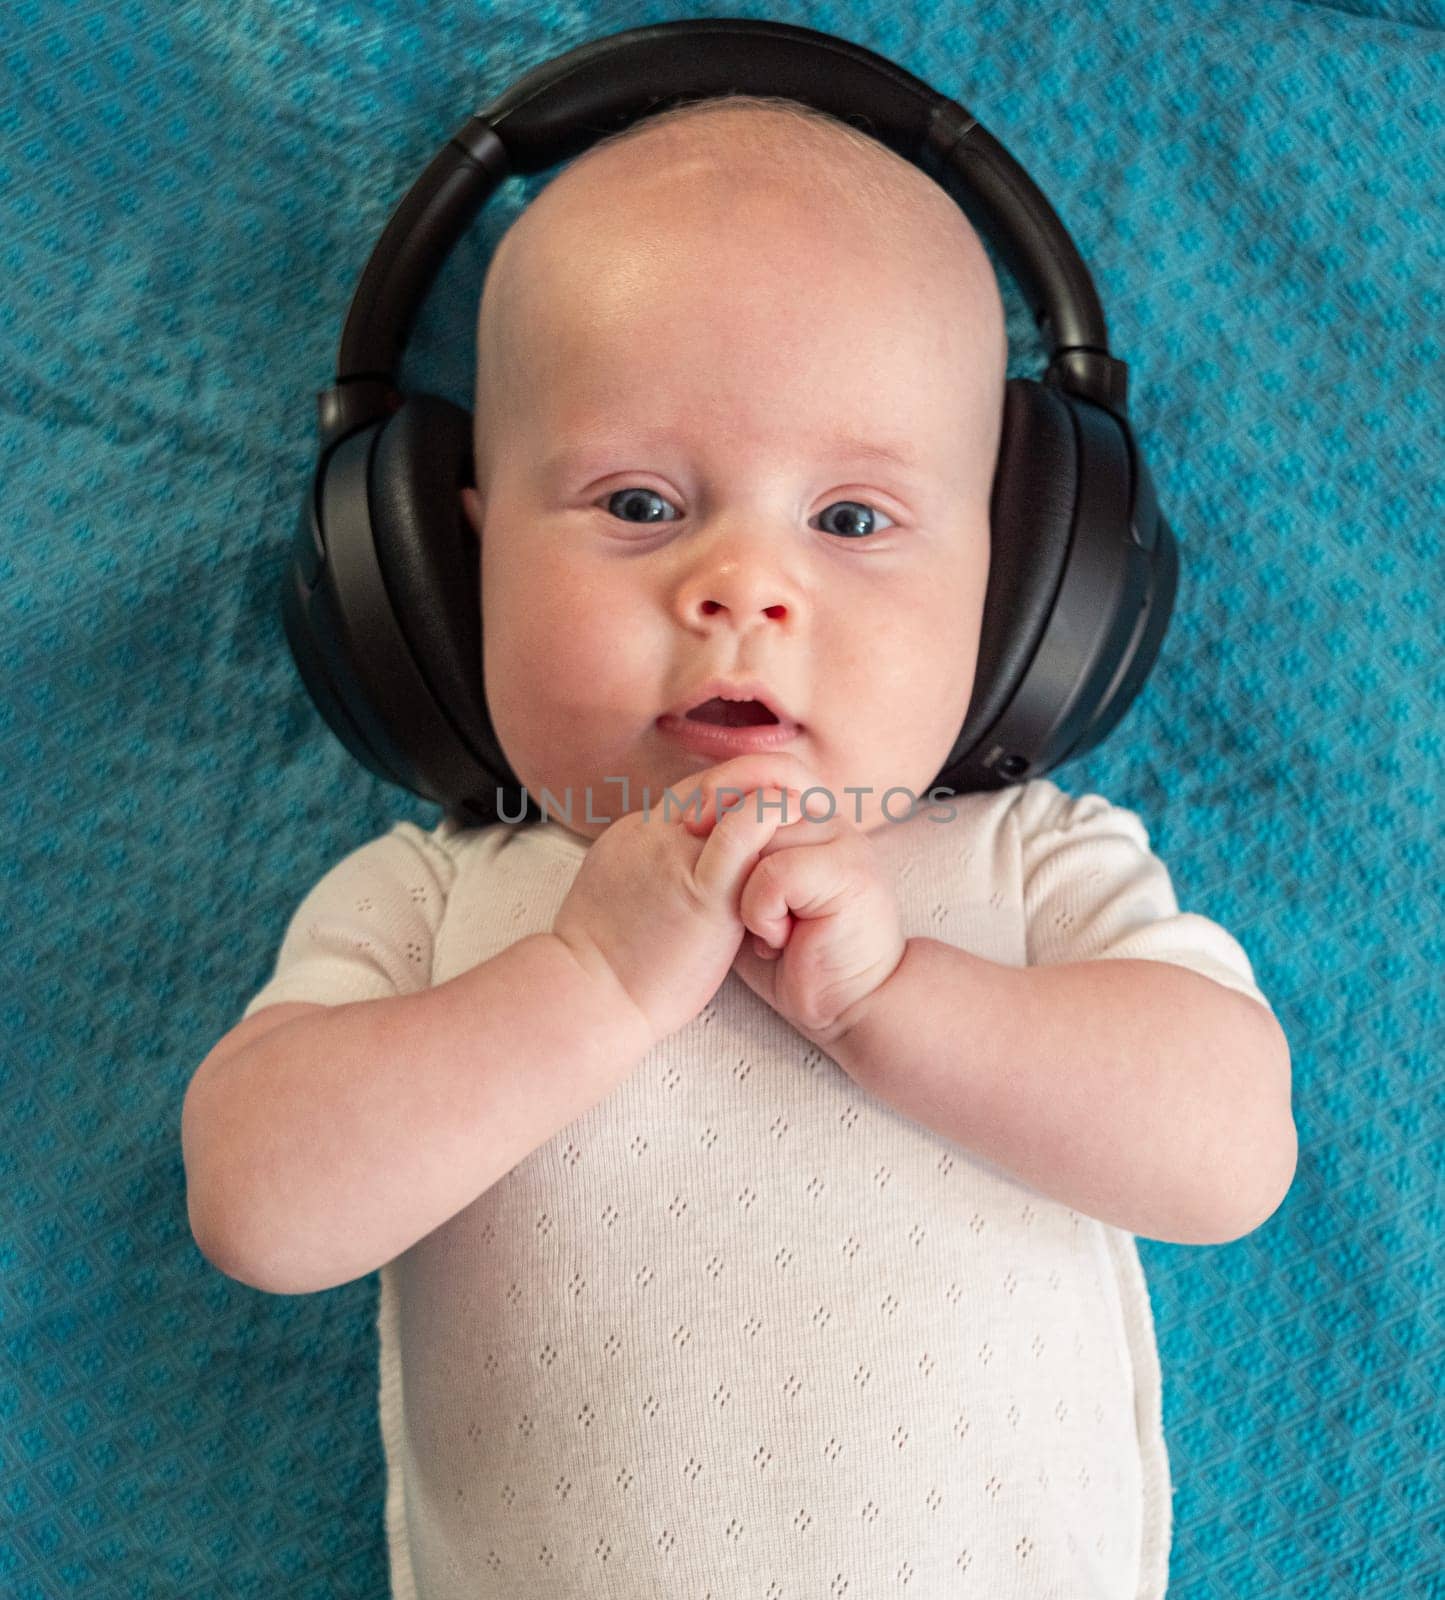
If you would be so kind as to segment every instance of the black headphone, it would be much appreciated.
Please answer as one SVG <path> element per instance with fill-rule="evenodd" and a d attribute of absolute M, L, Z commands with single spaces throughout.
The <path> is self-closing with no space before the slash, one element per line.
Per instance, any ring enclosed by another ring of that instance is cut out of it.
<path fill-rule="evenodd" d="M 1090 275 L 1056 214 L 1022 168 L 964 107 L 868 49 L 811 29 L 744 18 L 710 18 L 635 28 L 581 46 L 539 65 L 465 123 L 432 160 L 396 208 L 366 264 L 345 319 L 334 386 L 318 394 L 320 453 L 285 573 L 282 623 L 308 695 L 341 742 L 368 770 L 477 824 L 542 818 L 500 749 L 483 694 L 479 562 L 458 492 L 474 482 L 472 415 L 439 396 L 402 393 L 395 384 L 405 340 L 422 299 L 451 247 L 506 176 L 544 172 L 612 132 L 685 101 L 740 92 L 790 98 L 855 124 L 938 181 L 997 251 L 1024 294 L 1051 357 L 1042 379 L 1009 378 L 991 504 L 991 561 L 973 691 L 963 727 L 930 793 L 990 790 L 1040 775 L 1096 746 L 1122 718 L 1154 665 L 1173 608 L 1177 550 L 1126 416 L 1127 366 L 1109 353 L 1103 314 Z"/>

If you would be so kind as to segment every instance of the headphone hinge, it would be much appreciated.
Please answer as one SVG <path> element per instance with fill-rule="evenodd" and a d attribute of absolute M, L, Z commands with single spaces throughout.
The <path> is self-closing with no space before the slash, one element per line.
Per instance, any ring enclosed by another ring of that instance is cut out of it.
<path fill-rule="evenodd" d="M 1089 347 L 1076 346 L 1059 350 L 1046 370 L 1042 381 L 1094 402 L 1110 412 L 1122 422 L 1127 420 L 1127 364 L 1106 352 Z"/>
<path fill-rule="evenodd" d="M 399 409 L 405 400 L 388 376 L 364 375 L 339 382 L 317 394 L 317 424 L 323 454 L 345 437 L 371 422 L 385 419 Z"/>

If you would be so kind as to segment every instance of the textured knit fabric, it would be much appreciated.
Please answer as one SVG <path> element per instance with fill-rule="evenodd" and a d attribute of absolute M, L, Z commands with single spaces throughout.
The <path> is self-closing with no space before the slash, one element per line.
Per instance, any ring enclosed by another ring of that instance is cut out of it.
<path fill-rule="evenodd" d="M 1133 1236 L 1049 1199 L 869 1096 L 731 973 L 698 1017 L 655 1047 L 622 1085 L 381 1271 L 379 1403 L 389 1476 L 387 1519 L 396 1600 L 521 1600 L 532 1595 L 729 1600 L 736 1596 L 978 1595 L 1001 1600 L 1145 1600 L 1166 1590 L 1171 1502 L 1152 1314 Z M 1264 1003 L 1243 947 L 1214 921 L 1178 909 L 1169 876 L 1136 814 L 1044 779 L 992 794 L 961 797 L 871 835 L 896 884 L 905 935 L 929 935 L 1011 967 L 1122 957 L 1179 963 Z M 407 993 L 448 980 L 553 922 L 589 846 L 555 820 L 535 830 L 460 829 L 448 819 L 429 834 L 405 822 L 344 858 L 302 900 L 284 937 L 274 976 L 245 1009 L 291 1000 L 337 1003 Z"/>

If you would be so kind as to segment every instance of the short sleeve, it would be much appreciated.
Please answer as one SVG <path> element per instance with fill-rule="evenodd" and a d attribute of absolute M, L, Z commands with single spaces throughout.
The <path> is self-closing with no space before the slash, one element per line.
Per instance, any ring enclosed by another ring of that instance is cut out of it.
<path fill-rule="evenodd" d="M 1181 912 L 1167 868 L 1151 850 L 1148 832 L 1138 815 L 1093 793 L 1072 797 L 1045 778 L 1025 784 L 1014 812 L 1019 826 L 1028 965 L 1050 965 L 1099 959 L 1146 959 L 1185 966 L 1273 1010 L 1255 982 L 1252 966 L 1241 944 L 1219 924 L 1195 912 Z"/>
<path fill-rule="evenodd" d="M 309 890 L 293 914 L 282 939 L 272 976 L 244 1007 L 242 1021 L 266 1005 L 288 1002 L 339 1004 L 416 992 L 430 986 L 435 942 L 456 866 L 441 836 L 455 831 L 455 825 L 443 822 L 434 838 L 411 822 L 399 822 L 386 834 L 367 842 L 336 863 Z"/>

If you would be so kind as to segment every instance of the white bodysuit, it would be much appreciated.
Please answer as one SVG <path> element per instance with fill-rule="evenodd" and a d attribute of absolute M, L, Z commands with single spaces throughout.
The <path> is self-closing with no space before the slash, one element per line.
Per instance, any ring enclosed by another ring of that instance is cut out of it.
<path fill-rule="evenodd" d="M 1145 1600 L 1165 1594 L 1171 1526 L 1171 1492 L 1152 1313 L 1133 1235 L 1051 1200 L 867 1094 L 731 972 L 698 1017 L 656 1046 L 621 1086 L 381 1270 L 379 1405 L 388 1472 L 386 1519 L 395 1600 L 872 1600 L 897 1593 L 915 1600 Z M 1041 780 L 937 803 L 869 835 L 894 873 L 905 936 L 927 935 L 1012 967 L 1126 957 L 1178 963 L 1265 1004 L 1242 946 L 1213 920 L 1179 911 L 1169 876 L 1135 813 Z M 334 1004 L 409 993 L 450 979 L 552 923 L 590 845 L 559 823 L 466 829 L 448 817 L 429 834 L 406 821 L 342 859 L 304 897 L 286 930 L 273 976 L 245 1008 L 296 1000 Z"/>

